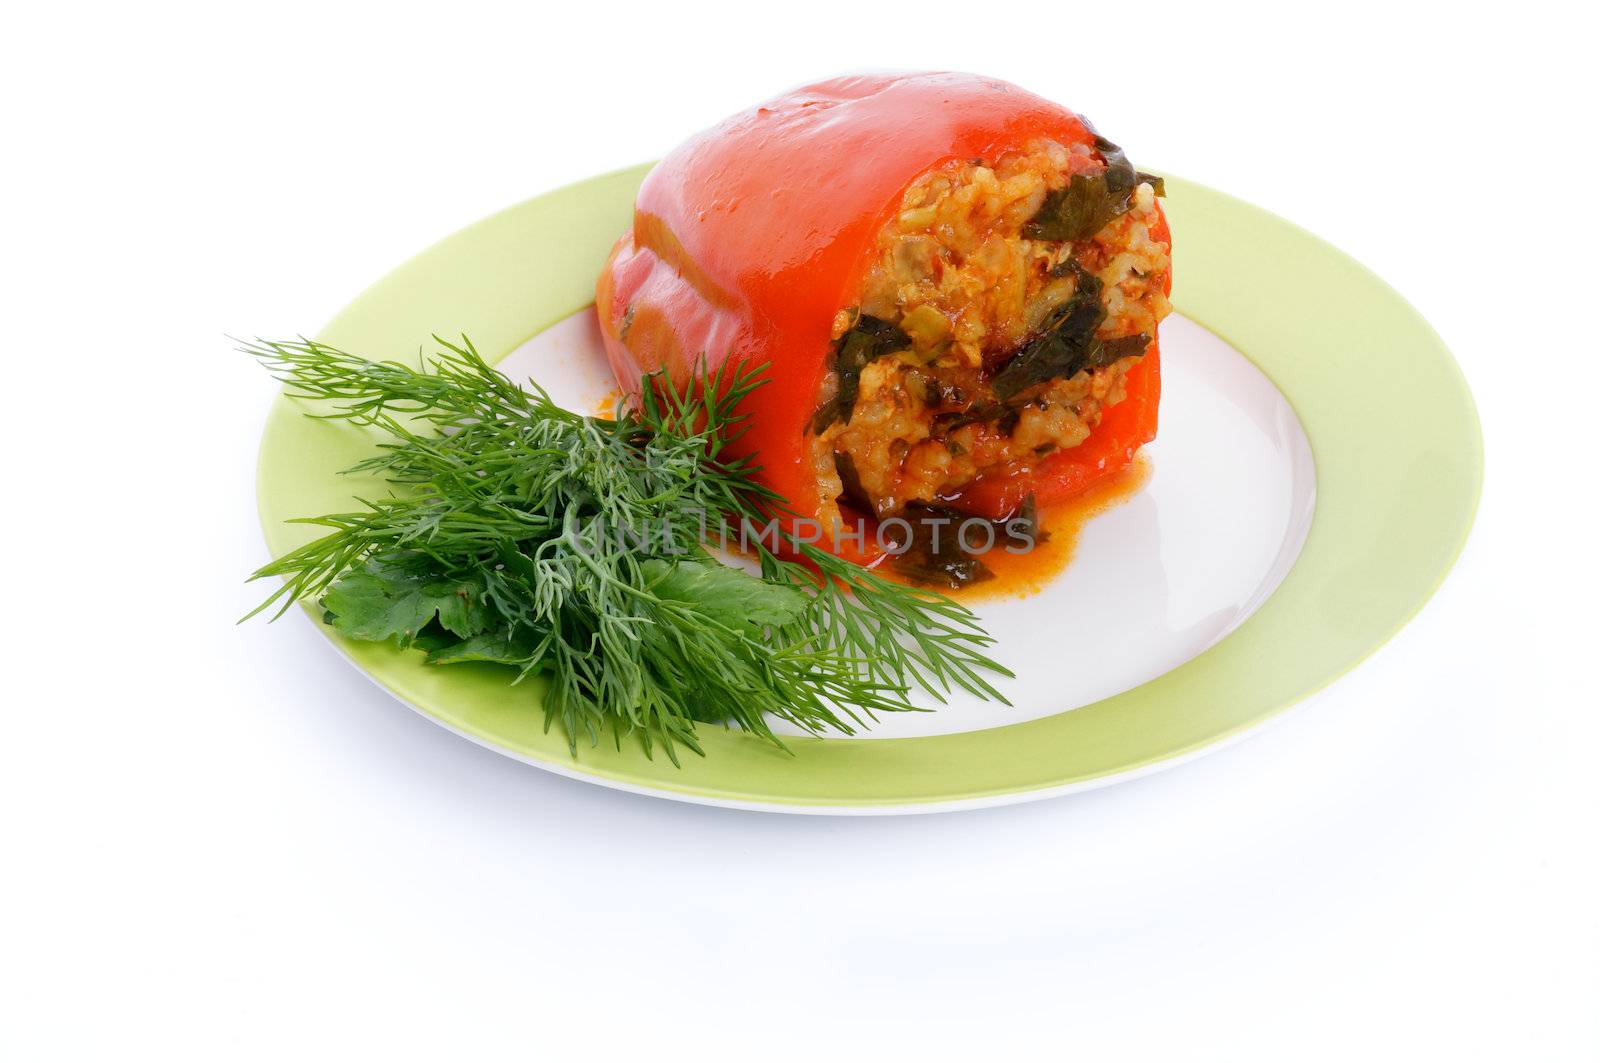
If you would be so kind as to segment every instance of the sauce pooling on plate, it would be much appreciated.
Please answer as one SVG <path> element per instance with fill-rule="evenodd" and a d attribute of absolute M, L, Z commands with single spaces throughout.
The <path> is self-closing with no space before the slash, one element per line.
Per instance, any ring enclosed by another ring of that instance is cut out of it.
<path fill-rule="evenodd" d="M 1043 533 L 1030 551 L 1013 553 L 1000 544 L 976 556 L 993 576 L 973 582 L 960 589 L 938 588 L 965 603 L 1027 597 L 1038 593 L 1062 573 L 1074 557 L 1080 535 L 1090 521 L 1125 503 L 1147 486 L 1153 471 L 1148 458 L 1141 454 L 1128 466 L 1077 495 L 1038 510 L 1038 525 Z M 884 564 L 877 571 L 891 579 L 917 585 L 917 581 L 896 573 L 893 564 Z"/>

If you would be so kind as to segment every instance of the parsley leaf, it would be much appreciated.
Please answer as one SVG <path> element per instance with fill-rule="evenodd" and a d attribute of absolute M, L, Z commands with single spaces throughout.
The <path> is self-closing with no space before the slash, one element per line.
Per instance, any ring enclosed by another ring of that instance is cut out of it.
<path fill-rule="evenodd" d="M 659 597 L 692 605 L 708 616 L 732 627 L 749 621 L 759 627 L 781 627 L 798 621 L 807 609 L 807 597 L 795 587 L 767 582 L 732 567 L 714 562 L 669 562 L 652 558 L 641 566 L 647 587 Z"/>
<path fill-rule="evenodd" d="M 493 620 L 481 602 L 484 589 L 482 580 L 470 576 L 459 579 L 444 578 L 412 561 L 373 559 L 334 582 L 322 599 L 326 619 L 341 635 L 374 642 L 393 638 L 401 648 L 409 647 L 435 618 L 446 631 L 463 639 L 485 632 Z"/>

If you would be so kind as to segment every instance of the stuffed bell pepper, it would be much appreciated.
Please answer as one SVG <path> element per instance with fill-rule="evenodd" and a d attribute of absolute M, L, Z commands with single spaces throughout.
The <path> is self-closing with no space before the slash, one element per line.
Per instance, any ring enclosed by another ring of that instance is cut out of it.
<path fill-rule="evenodd" d="M 624 388 L 661 369 L 682 385 L 730 360 L 765 366 L 769 382 L 748 395 L 740 453 L 755 453 L 764 481 L 787 500 L 791 513 L 829 527 L 858 518 L 884 522 L 933 509 L 1006 521 L 1028 505 L 1057 502 L 1124 468 L 1156 431 L 1160 385 L 1157 328 L 1170 306 L 1170 237 L 1160 204 L 1161 180 L 1137 171 L 1118 147 L 1077 114 L 1006 83 L 964 73 L 852 76 L 808 86 L 732 117 L 676 149 L 649 173 L 638 194 L 633 224 L 615 246 L 597 284 L 597 309 L 609 359 Z"/>

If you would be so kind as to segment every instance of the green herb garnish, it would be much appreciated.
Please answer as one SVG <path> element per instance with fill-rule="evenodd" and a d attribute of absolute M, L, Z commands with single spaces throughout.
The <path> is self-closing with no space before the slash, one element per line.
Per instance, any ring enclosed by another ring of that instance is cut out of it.
<path fill-rule="evenodd" d="M 385 476 L 392 491 L 350 512 L 302 519 L 329 532 L 259 569 L 252 578 L 283 577 L 286 582 L 250 615 L 303 600 L 319 600 L 325 621 L 343 636 L 426 650 L 430 663 L 494 662 L 546 680 L 546 726 L 560 723 L 575 754 L 581 735 L 593 744 L 605 732 L 639 741 L 648 754 L 658 743 L 676 764 L 679 744 L 700 753 L 696 723 L 730 723 L 781 746 L 767 723 L 768 714 L 808 730 L 851 733 L 878 712 L 906 711 L 913 686 L 942 699 L 955 686 L 1004 702 L 986 676 L 1011 674 L 982 652 L 992 643 L 969 610 L 941 595 L 895 583 L 787 536 L 766 522 L 782 512 L 782 501 L 751 479 L 754 467 L 723 452 L 740 430 L 737 403 L 762 382 L 756 372 L 713 373 L 703 391 L 680 392 L 664 377 L 646 378 L 640 409 L 610 422 L 561 409 L 541 391 L 526 392 L 483 361 L 469 342 L 444 342 L 427 363 L 373 362 L 312 340 L 246 344 L 295 397 L 317 402 L 310 414 L 377 428 L 389 438 L 349 472 Z M 761 576 L 723 565 L 706 551 L 701 533 L 731 519 L 756 522 L 776 538 L 755 541 Z"/>

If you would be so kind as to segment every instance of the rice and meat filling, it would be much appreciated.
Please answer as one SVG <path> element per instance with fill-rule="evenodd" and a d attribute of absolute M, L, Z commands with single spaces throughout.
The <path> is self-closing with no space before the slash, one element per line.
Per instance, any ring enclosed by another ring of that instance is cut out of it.
<path fill-rule="evenodd" d="M 901 210 L 880 234 L 878 258 L 865 277 L 857 306 L 839 312 L 834 324 L 835 353 L 812 424 L 814 464 L 822 494 L 883 517 L 955 496 L 982 473 L 1027 463 L 1086 440 L 1106 408 L 1123 398 L 1123 382 L 1170 309 L 1161 283 L 1169 265 L 1167 243 L 1150 239 L 1160 181 L 1135 172 L 1113 143 L 1101 139 L 1093 146 L 1039 141 L 990 162 L 974 159 L 938 169 L 915 182 L 903 196 Z"/>

